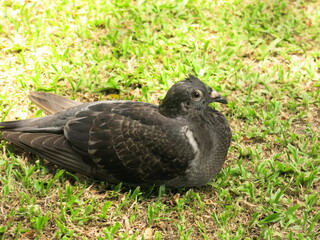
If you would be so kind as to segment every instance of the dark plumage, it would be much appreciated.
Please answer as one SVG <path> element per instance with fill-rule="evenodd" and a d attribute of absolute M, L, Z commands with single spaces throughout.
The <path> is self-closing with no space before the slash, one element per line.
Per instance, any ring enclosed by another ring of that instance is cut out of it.
<path fill-rule="evenodd" d="M 3 137 L 13 143 L 38 155 L 63 168 L 113 183 L 123 182 L 128 184 L 146 186 L 154 184 L 158 185 L 163 184 L 173 187 L 194 186 L 200 186 L 205 184 L 215 177 L 221 169 L 226 157 L 231 138 L 231 132 L 225 117 L 218 111 L 208 106 L 209 103 L 216 102 L 227 103 L 226 99 L 222 97 L 191 74 L 188 78 L 173 85 L 169 90 L 160 106 L 142 102 L 126 101 L 106 101 L 86 103 L 81 103 L 48 93 L 30 92 L 30 99 L 51 115 L 33 119 L 4 122 L 0 123 L 0 131 L 3 131 Z"/>

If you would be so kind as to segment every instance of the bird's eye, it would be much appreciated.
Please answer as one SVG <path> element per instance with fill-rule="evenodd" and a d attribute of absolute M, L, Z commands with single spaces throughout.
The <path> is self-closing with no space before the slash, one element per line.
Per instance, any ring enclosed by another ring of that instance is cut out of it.
<path fill-rule="evenodd" d="M 198 101 L 202 99 L 203 95 L 202 91 L 198 90 L 194 90 L 196 91 L 192 92 L 192 98 L 194 101 Z"/>

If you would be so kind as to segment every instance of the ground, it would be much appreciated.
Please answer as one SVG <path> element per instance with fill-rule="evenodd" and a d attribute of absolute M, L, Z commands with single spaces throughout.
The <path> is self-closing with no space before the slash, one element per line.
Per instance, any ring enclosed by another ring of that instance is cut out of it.
<path fill-rule="evenodd" d="M 159 103 L 171 85 L 191 73 L 197 76 L 228 99 L 228 106 L 212 105 L 226 115 L 233 132 L 232 144 L 222 172 L 205 187 L 190 189 L 171 189 L 160 187 L 145 189 L 111 185 L 59 169 L 45 161 L 27 153 L 22 153 L 3 139 L 0 144 L 0 235 L 2 239 L 320 239 L 320 203 L 318 194 L 320 190 L 320 40 L 320 5 L 319 1 L 255 0 L 205 1 L 200 0 L 162 1 L 99 1 L 0 0 L 0 120 L 26 119 L 43 115 L 27 98 L 29 90 L 52 92 L 85 102 L 106 99 L 126 99 Z"/>

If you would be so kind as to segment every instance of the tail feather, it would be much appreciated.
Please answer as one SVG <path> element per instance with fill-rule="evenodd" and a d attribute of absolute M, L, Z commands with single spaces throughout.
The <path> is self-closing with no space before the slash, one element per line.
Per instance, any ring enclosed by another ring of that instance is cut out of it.
<path fill-rule="evenodd" d="M 14 121 L 0 122 L 0 132 L 19 132 L 40 133 L 61 133 L 63 130 L 61 126 L 49 126 L 51 125 L 46 126 L 45 123 L 46 121 L 43 119 L 48 118 L 49 118 L 54 115 L 52 115 L 41 118 L 38 118 Z"/>
<path fill-rule="evenodd" d="M 25 127 L 31 125 L 30 123 L 31 123 L 33 119 L 27 119 L 25 120 L 18 120 L 14 121 L 0 122 L 0 131 L 20 131 L 23 127 L 25 130 Z"/>
<path fill-rule="evenodd" d="M 62 131 L 61 127 L 54 123 L 59 122 L 59 118 L 60 117 L 56 118 L 52 115 L 46 117 L 23 120 L 0 122 L 0 131 L 21 132 L 40 132 L 57 133 Z M 31 91 L 29 96 L 30 100 L 31 100 L 48 114 L 53 114 L 64 110 L 70 108 L 80 105 L 82 103 L 72 100 L 56 95 L 50 93 L 38 92 Z"/>
<path fill-rule="evenodd" d="M 57 112 L 62 111 L 68 108 L 76 106 L 81 104 L 81 102 L 75 101 L 64 97 L 49 93 L 42 92 L 38 92 L 30 91 L 29 99 L 42 109 L 46 114 L 52 114 Z"/>
<path fill-rule="evenodd" d="M 72 172 L 76 172 L 87 175 L 91 175 L 94 168 L 83 160 L 79 154 L 73 150 L 71 146 L 64 136 L 59 135 L 55 134 L 39 133 L 25 133 L 17 132 L 13 133 L 9 132 L 4 132 L 3 137 L 8 140 L 14 144 L 39 156 L 44 158 L 53 163 Z M 59 147 L 55 147 L 58 143 Z"/>
<path fill-rule="evenodd" d="M 44 117 L 24 120 L 0 122 L 0 132 L 2 132 L 2 137 L 16 145 L 41 157 L 46 159 L 54 164 L 73 172 L 77 172 L 86 175 L 91 176 L 111 182 L 117 182 L 119 181 L 109 174 L 107 170 L 100 168 L 98 168 L 89 155 L 80 153 L 73 148 L 68 140 L 63 134 L 63 128 L 69 117 L 76 114 L 78 107 L 75 107 L 83 103 L 75 101 L 49 93 L 37 92 L 31 91 L 29 98 L 49 115 Z M 67 113 L 61 111 L 71 108 Z"/>

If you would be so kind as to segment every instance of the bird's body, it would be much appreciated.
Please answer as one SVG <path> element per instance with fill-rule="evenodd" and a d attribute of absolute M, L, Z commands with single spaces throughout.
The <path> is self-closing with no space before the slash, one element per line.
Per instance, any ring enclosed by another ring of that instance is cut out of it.
<path fill-rule="evenodd" d="M 190 75 L 187 79 L 176 84 L 171 88 L 160 106 L 142 102 L 126 101 L 106 101 L 87 103 L 81 103 L 51 94 L 32 92 L 30 98 L 50 115 L 40 118 L 0 123 L 0 129 L 3 133 L 4 138 L 40 156 L 61 167 L 113 183 L 123 182 L 128 184 L 144 186 L 164 184 L 171 187 L 200 186 L 210 181 L 222 168 L 230 144 L 231 132 L 227 122 L 222 114 L 207 105 L 211 102 L 216 101 L 225 103 L 227 101 L 196 78 Z"/>

